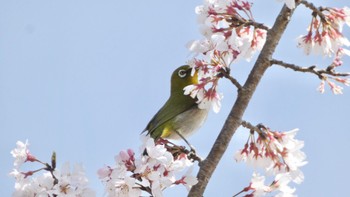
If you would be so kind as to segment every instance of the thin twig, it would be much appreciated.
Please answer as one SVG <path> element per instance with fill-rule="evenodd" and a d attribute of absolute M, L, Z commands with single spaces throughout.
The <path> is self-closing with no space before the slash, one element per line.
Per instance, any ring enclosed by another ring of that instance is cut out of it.
<path fill-rule="evenodd" d="M 304 67 L 298 66 L 294 64 L 287 63 L 279 60 L 272 59 L 270 62 L 273 64 L 281 66 L 285 68 L 287 68 L 291 69 L 295 71 L 301 72 L 305 72 L 312 73 L 318 76 L 321 80 L 325 78 L 326 77 L 325 75 L 340 77 L 345 77 L 350 76 L 350 73 L 343 73 L 335 72 L 333 68 L 335 67 L 332 64 L 328 67 L 325 69 L 317 69 L 316 66 Z"/>
<path fill-rule="evenodd" d="M 269 27 L 266 26 L 262 23 L 260 23 L 250 20 L 247 22 L 246 21 L 246 25 L 253 26 L 256 28 L 261 29 L 263 29 L 267 31 L 269 30 Z"/>
<path fill-rule="evenodd" d="M 251 123 L 244 120 L 242 120 L 241 125 L 246 128 L 252 130 L 256 131 L 261 130 L 256 126 L 252 125 Z"/>
<path fill-rule="evenodd" d="M 322 10 L 325 10 L 325 8 L 320 7 L 318 8 L 312 3 L 305 0 L 303 0 L 299 2 L 304 5 L 306 7 L 312 10 L 313 12 L 313 14 L 317 14 L 321 19 L 323 22 L 327 22 L 327 21 L 324 14 L 323 15 Z"/>
<path fill-rule="evenodd" d="M 236 86 L 238 90 L 241 90 L 242 89 L 242 85 L 237 81 L 239 80 L 237 80 L 233 77 L 227 72 L 221 72 L 221 73 L 223 76 L 224 77 L 230 80 L 232 83 L 233 84 Z"/>
<path fill-rule="evenodd" d="M 242 193 L 246 191 L 243 189 L 243 190 L 232 196 L 235 197 L 236 197 Z"/>
<path fill-rule="evenodd" d="M 220 14 L 219 13 L 216 15 L 220 15 L 228 17 L 226 18 L 227 22 L 231 23 L 230 27 L 248 26 L 252 26 L 259 29 L 263 29 L 267 31 L 271 29 L 262 23 L 255 22 L 254 20 L 248 19 L 248 20 L 240 16 L 236 15 L 232 15 Z"/>
<path fill-rule="evenodd" d="M 261 137 L 266 137 L 266 135 L 264 131 L 261 129 L 266 129 L 266 127 L 262 124 L 261 123 L 255 126 L 253 125 L 249 122 L 242 120 L 241 125 L 246 128 L 251 130 L 251 134 L 253 130 L 254 131 L 258 133 Z"/>
<path fill-rule="evenodd" d="M 247 20 L 243 18 L 235 17 L 231 17 L 231 19 L 227 19 L 229 20 L 227 21 L 231 23 L 231 27 L 248 26 L 252 26 L 259 29 L 263 29 L 267 31 L 270 29 L 270 28 L 266 26 L 262 23 L 259 23 L 252 20 Z"/>

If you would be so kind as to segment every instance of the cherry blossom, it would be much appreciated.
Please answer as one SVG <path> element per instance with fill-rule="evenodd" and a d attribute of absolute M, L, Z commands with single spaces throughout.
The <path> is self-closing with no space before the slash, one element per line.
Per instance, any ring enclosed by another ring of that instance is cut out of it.
<path fill-rule="evenodd" d="M 253 196 L 263 196 L 269 191 L 269 187 L 266 185 L 265 184 L 265 179 L 267 179 L 263 176 L 258 175 L 260 174 L 253 173 L 253 177 L 252 177 L 250 186 L 249 188 L 254 191 L 253 194 Z"/>
<path fill-rule="evenodd" d="M 327 80 L 327 83 L 331 89 L 333 93 L 337 95 L 338 94 L 343 94 L 342 89 L 343 91 L 343 87 L 340 86 L 331 81 Z"/>
<path fill-rule="evenodd" d="M 326 69 L 333 72 L 334 68 L 341 66 L 343 64 L 342 57 L 345 55 L 350 56 L 350 50 L 345 48 L 350 46 L 350 42 L 342 33 L 344 24 L 350 25 L 350 9 L 347 7 L 342 8 L 321 7 L 319 8 L 314 8 L 319 10 L 314 12 L 312 19 L 306 35 L 299 36 L 298 41 L 298 46 L 304 50 L 304 53 L 308 55 L 312 53 L 315 54 L 320 54 L 324 56 L 333 57 L 333 63 Z M 317 88 L 319 92 L 324 93 L 325 89 L 325 83 L 329 86 L 334 94 L 342 94 L 343 87 L 340 86 L 333 82 L 341 83 L 348 86 L 348 79 L 345 77 L 328 77 L 323 74 L 320 78 L 322 79 L 320 86 Z"/>
<path fill-rule="evenodd" d="M 38 177 L 26 178 L 25 179 L 23 175 L 22 177 L 20 176 L 24 174 L 20 172 L 19 174 L 10 173 L 10 176 L 14 176 L 16 180 L 15 186 L 15 190 L 12 195 L 14 197 L 19 197 L 26 196 L 31 197 L 42 196 L 46 196 L 51 195 L 53 184 L 54 181 L 52 177 L 49 173 L 45 173 Z"/>
<path fill-rule="evenodd" d="M 278 174 L 270 185 L 266 185 L 265 180 L 266 182 L 266 177 L 264 176 L 259 175 L 258 173 L 254 172 L 250 184 L 246 187 L 240 192 L 233 196 L 237 196 L 242 193 L 247 192 L 252 192 L 244 196 L 249 197 L 256 197 L 265 196 L 273 193 L 275 197 L 295 197 L 297 196 L 293 193 L 297 190 L 294 188 L 292 188 L 288 185 L 291 181 L 290 175 L 286 173 Z"/>
<path fill-rule="evenodd" d="M 293 194 L 296 190 L 295 188 L 291 188 L 289 185 L 292 179 L 288 173 L 282 173 L 284 174 L 280 174 L 276 175 L 275 179 L 271 185 L 270 184 L 271 191 L 275 190 L 279 190 L 280 192 L 275 196 L 278 197 L 292 197 L 297 196 Z"/>
<path fill-rule="evenodd" d="M 218 112 L 221 106 L 220 102 L 222 98 L 221 94 L 217 92 L 217 88 L 218 80 L 222 77 L 219 73 L 227 71 L 231 64 L 242 59 L 249 61 L 256 52 L 262 49 L 266 39 L 266 30 L 257 28 L 248 23 L 254 20 L 251 11 L 252 3 L 242 0 L 205 0 L 203 4 L 196 7 L 195 11 L 198 17 L 197 20 L 200 27 L 200 31 L 204 38 L 192 41 L 187 44 L 188 49 L 195 55 L 193 59 L 187 62 L 193 69 L 198 71 L 199 84 L 185 87 L 184 92 L 185 94 L 197 99 L 200 108 L 213 108 L 214 112 Z"/>
<path fill-rule="evenodd" d="M 105 166 L 98 171 L 98 175 L 105 186 L 105 190 L 108 196 L 112 197 L 117 196 L 139 196 L 143 192 L 149 193 L 153 196 L 158 197 L 163 196 L 162 192 L 165 189 L 173 186 L 182 184 L 188 189 L 197 183 L 197 179 L 188 173 L 192 172 L 189 171 L 178 178 L 182 171 L 193 166 L 193 162 L 189 160 L 186 154 L 180 152 L 173 155 L 168 148 L 163 140 L 159 140 L 155 143 L 154 139 L 148 136 L 142 136 L 143 143 L 140 148 L 140 153 L 139 157 L 135 157 L 134 151 L 130 149 L 126 151 L 121 151 L 115 158 L 115 166 Z"/>
<path fill-rule="evenodd" d="M 16 143 L 17 147 L 11 151 L 11 153 L 15 159 L 14 168 L 9 175 L 16 180 L 13 196 L 18 197 L 26 196 L 27 197 L 45 197 L 49 196 L 51 197 L 58 196 L 81 197 L 94 197 L 96 193 L 88 187 L 88 180 L 85 175 L 84 168 L 80 165 L 75 164 L 72 172 L 69 163 L 65 163 L 60 170 L 56 169 L 54 165 L 56 165 L 54 160 L 50 164 L 39 161 L 35 156 L 31 154 L 28 148 L 29 144 L 28 141 L 24 142 L 19 141 Z M 27 161 L 36 162 L 45 166 L 45 167 L 24 172 L 19 168 Z"/>
<path fill-rule="evenodd" d="M 348 78 L 344 78 L 334 77 L 333 79 L 338 82 L 343 84 L 347 86 L 350 86 L 350 79 Z"/>
<path fill-rule="evenodd" d="M 337 54 L 339 50 L 348 50 L 346 49 L 342 49 L 346 46 L 350 46 L 349 40 L 342 34 L 343 26 L 345 24 L 349 25 L 350 15 L 349 8 L 345 7 L 346 8 L 325 8 L 321 10 L 323 16 L 316 15 L 312 17 L 311 23 L 308 29 L 307 35 L 301 36 L 298 39 L 298 46 L 304 49 L 305 54 L 309 55 L 312 51 L 315 54 L 319 54 L 331 57 Z"/>
<path fill-rule="evenodd" d="M 186 188 L 189 191 L 193 185 L 197 184 L 198 182 L 197 178 L 196 177 L 192 175 L 193 167 L 192 165 L 183 176 L 179 180 L 175 181 L 175 184 L 183 184 Z"/>
<path fill-rule="evenodd" d="M 71 172 L 66 172 L 56 178 L 58 183 L 54 184 L 55 180 L 51 173 L 47 172 L 35 177 L 29 177 L 25 178 L 20 176 L 24 173 L 15 173 L 13 172 L 9 174 L 15 178 L 16 178 L 15 189 L 13 196 L 16 197 L 20 197 L 25 196 L 29 197 L 48 196 L 69 196 L 80 197 L 82 196 L 91 197 L 95 196 L 95 192 L 87 187 L 87 180 L 84 173 L 76 169 Z M 57 169 L 54 174 L 61 174 Z"/>
<path fill-rule="evenodd" d="M 14 165 L 15 168 L 19 168 L 22 164 L 28 161 L 32 162 L 36 161 L 36 158 L 32 155 L 30 153 L 28 148 L 29 144 L 27 139 L 25 143 L 21 141 L 17 141 L 16 146 L 17 144 L 17 147 L 11 151 L 12 156 L 15 158 Z"/>
<path fill-rule="evenodd" d="M 55 169 L 54 174 L 57 179 L 57 184 L 54 184 L 52 188 L 47 192 L 53 196 L 57 195 L 58 196 L 73 196 L 78 197 L 82 196 L 87 197 L 91 197 L 95 196 L 95 192 L 89 188 L 88 187 L 88 180 L 85 176 L 85 174 L 84 170 L 82 166 L 78 164 L 75 164 L 73 170 L 71 171 L 70 165 L 67 161 L 62 167 L 61 170 L 56 170 Z M 46 172 L 46 176 L 50 176 Z"/>
<path fill-rule="evenodd" d="M 317 89 L 320 93 L 324 93 L 325 91 L 325 82 L 323 79 Z"/>
<path fill-rule="evenodd" d="M 349 78 L 333 77 L 324 77 L 324 78 L 321 82 L 318 88 L 316 89 L 320 92 L 323 93 L 325 92 L 325 84 L 327 84 L 330 88 L 333 93 L 333 94 L 337 95 L 338 94 L 343 94 L 343 87 L 340 87 L 342 86 L 336 84 L 335 82 L 342 84 L 346 86 L 350 86 L 350 80 Z M 332 80 L 334 81 L 331 81 Z"/>
<path fill-rule="evenodd" d="M 236 152 L 235 157 L 237 162 L 243 161 L 251 165 L 256 169 L 263 169 L 267 175 L 275 175 L 275 180 L 268 188 L 264 185 L 265 177 L 254 175 L 250 186 L 247 190 L 254 189 L 254 196 L 262 196 L 266 193 L 274 191 L 277 189 L 285 193 L 292 194 L 295 189 L 291 189 L 287 184 L 291 181 L 299 184 L 304 180 L 304 176 L 300 168 L 306 164 L 306 154 L 300 150 L 305 144 L 301 141 L 294 138 L 298 130 L 298 128 L 290 131 L 284 132 L 271 131 L 269 128 L 263 128 L 257 139 L 255 139 L 254 133 L 251 133 L 248 140 L 243 149 Z"/>
<path fill-rule="evenodd" d="M 109 182 L 113 184 L 108 184 L 106 188 L 108 196 L 111 197 L 117 196 L 118 197 L 124 197 L 139 196 L 141 195 L 141 191 L 139 187 L 134 183 L 136 182 L 135 178 L 129 177 L 124 177 L 126 178 L 116 180 L 115 182 Z"/>

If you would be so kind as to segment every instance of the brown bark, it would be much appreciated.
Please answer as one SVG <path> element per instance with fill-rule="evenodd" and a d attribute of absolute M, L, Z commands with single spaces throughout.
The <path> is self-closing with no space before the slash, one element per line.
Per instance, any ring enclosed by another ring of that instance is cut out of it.
<path fill-rule="evenodd" d="M 242 117 L 257 86 L 267 68 L 270 66 L 270 61 L 278 43 L 291 18 L 293 11 L 284 6 L 280 12 L 272 28 L 267 33 L 266 42 L 253 68 L 250 73 L 248 78 L 243 87 L 239 90 L 237 98 L 224 124 L 222 129 L 215 142 L 209 154 L 205 160 L 200 163 L 200 168 L 197 177 L 199 182 L 190 190 L 188 196 L 193 197 L 198 197 L 202 196 L 215 169 L 227 148 L 232 137 L 239 126 L 241 125 Z"/>

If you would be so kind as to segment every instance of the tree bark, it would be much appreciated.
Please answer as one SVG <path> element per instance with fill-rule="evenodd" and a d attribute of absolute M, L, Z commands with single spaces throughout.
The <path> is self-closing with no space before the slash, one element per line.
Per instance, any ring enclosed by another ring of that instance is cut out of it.
<path fill-rule="evenodd" d="M 231 139 L 238 127 L 241 125 L 242 117 L 258 84 L 267 68 L 271 65 L 270 61 L 278 43 L 288 24 L 294 11 L 284 6 L 283 6 L 272 28 L 267 33 L 266 42 L 262 50 L 257 59 L 257 60 L 244 85 L 238 92 L 237 98 L 212 148 L 206 159 L 200 163 L 200 168 L 197 177 L 199 182 L 193 186 L 188 195 L 191 197 L 198 197 L 202 196 L 213 173 L 228 146 Z"/>

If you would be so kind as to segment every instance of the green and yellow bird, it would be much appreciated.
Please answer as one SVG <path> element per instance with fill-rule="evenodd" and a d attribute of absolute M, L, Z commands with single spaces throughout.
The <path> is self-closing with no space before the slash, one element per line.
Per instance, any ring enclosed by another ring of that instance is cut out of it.
<path fill-rule="evenodd" d="M 198 84 L 198 79 L 197 70 L 192 76 L 191 73 L 192 69 L 189 65 L 179 66 L 172 74 L 171 79 L 171 88 L 170 97 L 164 105 L 154 116 L 150 121 L 146 127 L 143 132 L 147 131 L 150 136 L 156 140 L 160 138 L 171 139 L 182 139 L 188 144 L 186 137 L 195 132 L 205 121 L 208 114 L 208 109 L 202 109 L 198 108 L 198 103 L 197 105 L 196 100 L 189 95 L 184 95 L 184 88 L 189 85 L 194 84 Z"/>

